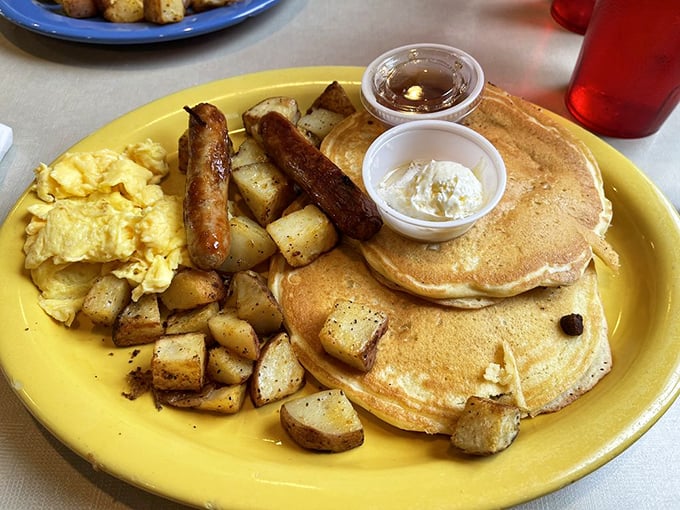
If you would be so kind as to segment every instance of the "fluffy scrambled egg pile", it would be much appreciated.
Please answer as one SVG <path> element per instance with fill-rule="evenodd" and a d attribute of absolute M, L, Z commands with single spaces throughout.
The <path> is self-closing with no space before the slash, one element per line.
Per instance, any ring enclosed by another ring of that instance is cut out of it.
<path fill-rule="evenodd" d="M 159 184 L 169 170 L 166 159 L 166 151 L 158 144 L 149 140 L 128 147 L 121 153 L 106 149 L 94 152 L 67 153 L 51 166 L 41 164 L 35 171 L 34 190 L 42 202 L 27 208 L 32 217 L 26 228 L 25 253 L 25 267 L 30 270 L 34 284 L 40 289 L 39 304 L 50 316 L 70 326 L 81 308 L 86 294 L 98 276 L 109 273 L 128 280 L 133 288 L 132 297 L 135 301 L 145 293 L 160 292 L 167 289 L 179 265 L 190 265 L 183 222 L 181 197 L 166 195 Z"/>

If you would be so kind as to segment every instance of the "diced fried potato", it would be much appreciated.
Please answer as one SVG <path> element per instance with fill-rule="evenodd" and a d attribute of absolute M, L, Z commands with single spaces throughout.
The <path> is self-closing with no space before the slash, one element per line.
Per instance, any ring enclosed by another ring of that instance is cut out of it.
<path fill-rule="evenodd" d="M 196 409 L 202 411 L 209 411 L 221 414 L 235 414 L 240 411 L 245 401 L 248 390 L 248 384 L 237 384 L 225 386 L 221 386 L 214 384 L 207 384 L 198 391 L 156 391 L 155 394 L 157 404 L 163 404 L 175 407 Z"/>
<path fill-rule="evenodd" d="M 231 350 L 234 354 L 250 360 L 256 360 L 260 354 L 260 343 L 259 338 L 254 328 L 249 322 L 238 317 L 236 311 L 232 309 L 224 309 L 209 319 L 208 324 L 211 333 L 216 342 L 225 347 Z"/>
<path fill-rule="evenodd" d="M 85 315 L 94 323 L 106 326 L 112 326 L 118 316 L 130 301 L 131 297 L 131 290 L 130 286 L 126 280 L 118 278 L 111 274 L 107 274 L 98 278 L 88 292 L 83 303 L 82 310 Z"/>
<path fill-rule="evenodd" d="M 305 384 L 305 371 L 296 356 L 287 334 L 283 332 L 278 334 L 266 343 L 255 365 L 253 374 L 250 380 L 250 394 L 252 402 L 257 408 L 272 402 L 278 401 L 298 391 Z"/>
<path fill-rule="evenodd" d="M 138 301 L 129 303 L 118 316 L 114 322 L 112 334 L 112 339 L 115 345 L 120 347 L 122 346 L 139 345 L 153 342 L 159 338 L 164 332 L 163 324 L 161 318 L 160 311 L 156 294 L 144 294 Z"/>
<path fill-rule="evenodd" d="M 268 287 L 266 279 L 262 275 L 250 270 L 235 272 L 231 282 L 231 290 L 235 298 L 237 316 L 252 325 L 257 334 L 262 336 L 277 332 L 283 327 L 283 313 L 280 305 Z"/>
<path fill-rule="evenodd" d="M 296 443 L 304 448 L 319 451 L 341 452 L 356 448 L 364 443 L 364 430 L 358 414 L 345 394 L 340 389 L 330 389 L 290 400 L 282 405 L 280 411 L 280 421 L 284 429 Z"/>
<path fill-rule="evenodd" d="M 369 306 L 349 300 L 341 299 L 336 301 L 319 334 L 319 339 L 322 346 L 328 354 L 359 370 L 366 372 L 372 368 L 376 358 L 378 341 L 388 328 L 388 317 L 384 312 L 372 310 Z"/>
<path fill-rule="evenodd" d="M 473 455 L 485 456 L 500 452 L 510 446 L 519 433 L 521 413 L 518 407 L 500 403 L 491 399 L 472 396 L 467 399 L 462 415 L 458 420 L 451 438 L 452 444 L 464 452 Z"/>
<path fill-rule="evenodd" d="M 222 386 L 213 383 L 209 383 L 204 385 L 199 391 L 175 390 L 156 390 L 154 393 L 157 404 L 169 405 L 174 407 L 183 408 L 191 408 L 204 411 L 208 411 L 223 414 L 235 414 L 241 409 L 245 400 L 247 393 L 247 383 Z"/>
<path fill-rule="evenodd" d="M 230 218 L 231 243 L 229 256 L 219 269 L 220 272 L 232 273 L 242 270 L 250 269 L 263 262 L 276 252 L 278 248 L 265 229 L 252 219 L 244 216 L 235 216 Z"/>
<path fill-rule="evenodd" d="M 212 388 L 201 400 L 195 408 L 204 411 L 208 411 L 223 414 L 235 414 L 241 410 L 247 394 L 247 384 L 244 383 Z"/>
<path fill-rule="evenodd" d="M 207 372 L 209 379 L 216 382 L 229 385 L 234 384 L 240 384 L 246 381 L 252 374 L 254 365 L 254 361 L 239 356 L 226 347 L 220 345 L 210 349 L 208 353 Z"/>
<path fill-rule="evenodd" d="M 65 14 L 70 17 L 82 19 L 97 16 L 99 12 L 96 0 L 61 0 L 61 4 Z"/>
<path fill-rule="evenodd" d="M 314 101 L 310 107 L 306 112 L 308 114 L 317 109 L 323 109 L 340 114 L 346 117 L 356 112 L 356 109 L 350 98 L 340 83 L 335 81 L 326 87 L 326 88 Z"/>
<path fill-rule="evenodd" d="M 144 20 L 144 5 L 143 0 L 101 0 L 102 7 L 102 15 L 106 20 L 117 23 L 127 23 L 136 22 Z"/>
<path fill-rule="evenodd" d="M 255 163 L 261 163 L 269 161 L 269 159 L 261 145 L 251 136 L 247 136 L 240 145 L 237 151 L 232 158 L 232 171 L 240 167 Z"/>
<path fill-rule="evenodd" d="M 197 12 L 201 12 L 215 8 L 224 6 L 230 3 L 233 3 L 234 0 L 192 0 L 192 6 L 193 10 Z"/>
<path fill-rule="evenodd" d="M 167 308 L 171 310 L 183 310 L 195 308 L 209 303 L 222 300 L 226 295 L 226 290 L 223 280 L 217 272 L 213 271 L 205 271 L 191 268 L 177 272 L 168 288 L 160 295 L 160 299 Z"/>
<path fill-rule="evenodd" d="M 295 125 L 300 117 L 300 111 L 297 101 L 293 98 L 281 96 L 275 96 L 266 99 L 258 103 L 247 110 L 242 114 L 243 125 L 246 133 L 254 138 L 261 143 L 261 138 L 259 134 L 259 120 L 266 114 L 271 111 L 276 111 L 280 113 L 290 120 Z"/>
<path fill-rule="evenodd" d="M 333 223 L 316 205 L 310 204 L 299 210 L 286 215 L 268 224 L 266 230 L 277 245 L 283 256 L 291 266 L 299 267 L 309 264 L 322 254 L 330 250 L 337 244 L 339 237 Z"/>
<path fill-rule="evenodd" d="M 302 116 L 297 124 L 298 127 L 310 133 L 314 136 L 312 143 L 318 147 L 320 143 L 337 124 L 346 117 L 342 114 L 321 108 L 317 108 Z"/>
<path fill-rule="evenodd" d="M 143 0 L 144 6 L 144 19 L 152 23 L 163 24 L 178 22 L 184 18 L 185 12 L 185 8 L 183 0 Z"/>
<path fill-rule="evenodd" d="M 292 181 L 285 176 L 272 162 L 262 162 L 242 166 L 232 172 L 232 178 L 242 196 L 258 223 L 263 226 L 280 217 L 281 213 L 296 197 L 296 192 Z"/>
<path fill-rule="evenodd" d="M 196 408 L 206 396 L 218 386 L 212 382 L 204 385 L 199 391 L 187 390 L 162 390 L 156 389 L 153 393 L 157 404 L 168 405 L 180 408 Z"/>
<path fill-rule="evenodd" d="M 151 362 L 151 366 L 153 386 L 160 390 L 190 390 L 197 391 L 202 388 L 205 380 L 205 369 L 207 354 L 205 339 L 204 335 L 200 333 L 189 333 L 178 335 L 166 335 L 156 340 Z"/>
<path fill-rule="evenodd" d="M 172 334 L 179 334 L 196 332 L 205 334 L 206 339 L 213 339 L 208 324 L 209 319 L 219 312 L 220 307 L 218 302 L 213 302 L 193 309 L 176 311 L 168 316 L 166 323 L 165 333 L 169 335 Z"/>

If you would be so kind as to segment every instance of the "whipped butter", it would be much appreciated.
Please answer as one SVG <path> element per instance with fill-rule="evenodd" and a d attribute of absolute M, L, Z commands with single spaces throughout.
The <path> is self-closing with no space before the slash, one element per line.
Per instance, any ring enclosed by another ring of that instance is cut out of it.
<path fill-rule="evenodd" d="M 483 206 L 483 189 L 480 181 L 471 169 L 459 163 L 451 161 L 436 161 L 413 161 L 397 168 L 388 173 L 379 184 L 377 191 L 393 209 L 414 218 L 431 221 L 447 221 L 459 219 L 471 215 Z"/>

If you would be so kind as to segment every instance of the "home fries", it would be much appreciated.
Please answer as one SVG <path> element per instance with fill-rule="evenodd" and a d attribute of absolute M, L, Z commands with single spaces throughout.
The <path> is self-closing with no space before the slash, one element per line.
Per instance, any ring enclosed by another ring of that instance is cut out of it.
<path fill-rule="evenodd" d="M 117 151 L 66 153 L 52 164 L 37 167 L 33 191 L 40 202 L 30 206 L 24 247 L 25 266 L 39 292 L 38 303 L 49 316 L 71 328 L 87 321 L 111 329 L 111 345 L 152 350 L 150 363 L 127 374 L 127 399 L 150 393 L 155 404 L 225 415 L 279 404 L 281 425 L 295 443 L 306 449 L 339 452 L 360 446 L 365 438 L 357 407 L 402 430 L 449 435 L 454 448 L 471 455 L 490 455 L 506 449 L 518 436 L 522 420 L 561 409 L 594 387 L 611 369 L 612 359 L 594 259 L 597 255 L 613 270 L 619 261 L 605 239 L 612 215 L 595 159 L 589 150 L 538 108 L 489 84 L 482 103 L 464 122 L 490 139 L 504 157 L 508 173 L 508 190 L 495 212 L 460 238 L 442 243 L 416 243 L 389 232 L 364 190 L 360 168 L 366 148 L 386 127 L 356 107 L 341 85 L 334 81 L 304 110 L 293 97 L 268 97 L 241 113 L 244 132 L 235 146 L 224 112 L 209 102 L 186 106 L 186 129 L 177 133 L 178 147 L 162 147 L 149 139 Z M 165 193 L 162 182 L 170 173 L 184 181 L 184 194 Z M 297 394 L 311 377 L 325 388 L 311 396 Z M 168 165 L 168 154 L 176 149 L 177 164 Z"/>

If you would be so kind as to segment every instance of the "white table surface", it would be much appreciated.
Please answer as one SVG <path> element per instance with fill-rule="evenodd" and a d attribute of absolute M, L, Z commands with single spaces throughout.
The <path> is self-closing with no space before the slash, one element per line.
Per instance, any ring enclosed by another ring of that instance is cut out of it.
<path fill-rule="evenodd" d="M 484 0 L 470 1 L 436 0 L 417 2 L 346 0 L 337 3 L 318 0 L 284 0 L 267 13 L 220 32 L 182 41 L 127 47 L 101 46 L 67 42 L 34 34 L 0 19 L 0 121 L 14 129 L 14 144 L 0 165 L 0 222 L 32 179 L 32 170 L 39 161 L 48 162 L 76 142 L 117 117 L 159 97 L 209 81 L 267 69 L 324 65 L 365 65 L 383 51 L 412 42 L 438 42 L 464 48 L 479 60 L 491 82 L 569 118 L 563 103 L 564 91 L 577 57 L 582 37 L 562 29 L 549 17 L 549 0 Z M 63 446 L 29 415 L 3 378 L 0 382 L 0 508 L 24 509 L 45 508 L 139 509 L 183 507 L 130 486 L 104 473 L 93 470 L 90 464 Z M 517 507 L 524 509 L 608 509 L 679 508 L 680 498 L 680 405 L 677 401 L 643 437 L 608 464 L 565 488 Z M 680 109 L 676 110 L 656 135 L 636 140 L 606 139 L 648 175 L 677 208 L 680 204 Z"/>

